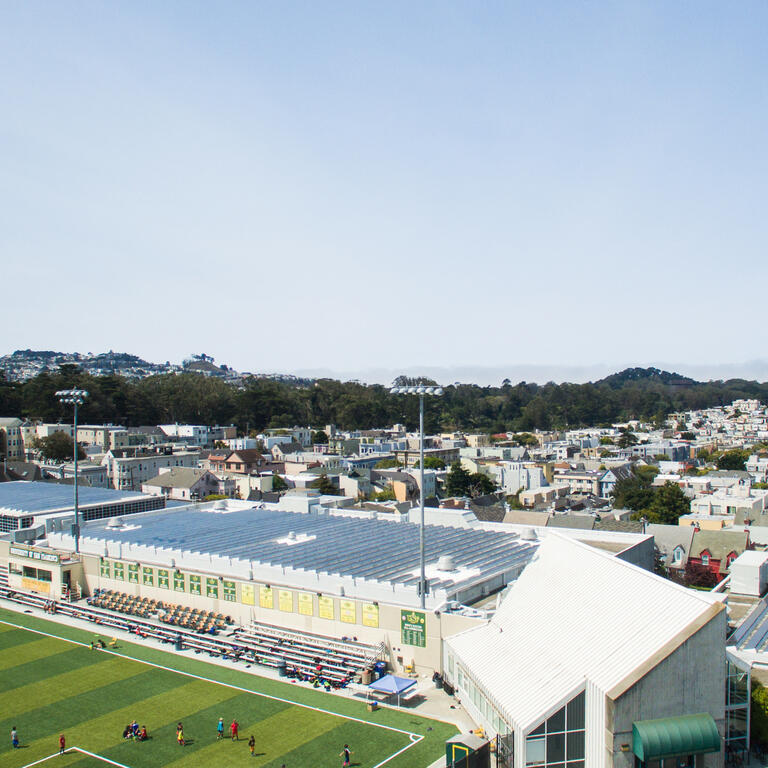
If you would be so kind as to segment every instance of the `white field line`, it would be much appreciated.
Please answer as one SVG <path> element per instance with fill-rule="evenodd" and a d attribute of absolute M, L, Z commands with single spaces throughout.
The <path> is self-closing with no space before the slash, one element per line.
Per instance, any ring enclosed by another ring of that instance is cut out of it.
<path fill-rule="evenodd" d="M 423 735 L 356 717 L 342 714 L 321 708 L 238 686 L 169 667 L 106 649 L 99 649 L 98 653 L 107 653 L 114 656 L 202 681 L 226 687 L 231 689 L 325 714 L 395 732 L 409 736 L 415 743 L 424 739 Z M 0 619 L 2 624 L 84 647 L 89 647 L 86 643 L 58 636 L 54 634 L 30 628 Z M 406 748 L 413 745 L 409 744 Z"/>
<path fill-rule="evenodd" d="M 65 750 L 65 753 L 75 752 L 79 752 L 119 768 L 130 768 L 130 766 L 115 761 L 82 748 L 76 747 L 70 747 Z M 22 767 L 25 768 L 31 768 L 42 763 L 60 756 L 60 752 L 55 753 Z"/>

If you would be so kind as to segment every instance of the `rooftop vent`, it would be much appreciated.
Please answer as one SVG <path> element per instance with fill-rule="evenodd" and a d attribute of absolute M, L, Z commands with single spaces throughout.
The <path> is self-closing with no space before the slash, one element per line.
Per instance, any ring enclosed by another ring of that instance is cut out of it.
<path fill-rule="evenodd" d="M 521 539 L 525 541 L 535 541 L 539 539 L 534 528 L 526 528 L 521 534 Z"/>
<path fill-rule="evenodd" d="M 113 517 L 109 519 L 107 524 L 107 528 L 112 529 L 118 529 L 123 527 L 124 523 L 121 517 Z"/>
<path fill-rule="evenodd" d="M 438 558 L 437 569 L 441 571 L 455 571 L 455 565 L 452 557 L 448 555 L 445 555 Z"/>

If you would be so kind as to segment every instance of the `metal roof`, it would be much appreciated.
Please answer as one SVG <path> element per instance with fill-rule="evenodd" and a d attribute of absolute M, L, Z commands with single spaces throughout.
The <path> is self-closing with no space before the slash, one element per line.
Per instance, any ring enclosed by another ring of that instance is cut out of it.
<path fill-rule="evenodd" d="M 724 609 L 715 595 L 685 589 L 648 571 L 553 532 L 545 538 L 531 562 L 510 588 L 492 621 L 448 638 L 446 642 L 462 665 L 500 709 L 508 723 L 527 733 L 590 682 L 604 692 L 617 692 L 641 666 L 674 641 L 682 642 L 703 622 L 707 622 Z"/>
<path fill-rule="evenodd" d="M 132 516 L 130 530 L 111 529 L 102 521 L 89 523 L 83 534 L 90 540 L 107 540 L 182 552 L 194 552 L 231 558 L 253 563 L 410 585 L 418 584 L 419 525 L 340 514 L 323 514 L 292 512 L 273 508 L 254 508 L 235 511 L 185 507 L 177 511 L 165 510 Z M 426 525 L 425 546 L 428 575 L 432 589 L 451 589 L 465 582 L 470 583 L 491 574 L 518 568 L 529 561 L 538 544 L 521 540 L 517 534 L 456 527 Z M 455 571 L 438 571 L 436 565 L 440 556 L 451 556 Z"/>
<path fill-rule="evenodd" d="M 53 511 L 70 509 L 74 508 L 73 486 L 39 481 L 16 481 L 0 483 L 0 510 L 3 514 L 22 515 L 33 515 Z M 136 492 L 120 491 L 108 488 L 97 488 L 79 485 L 78 490 L 80 508 L 142 497 L 146 495 Z"/>

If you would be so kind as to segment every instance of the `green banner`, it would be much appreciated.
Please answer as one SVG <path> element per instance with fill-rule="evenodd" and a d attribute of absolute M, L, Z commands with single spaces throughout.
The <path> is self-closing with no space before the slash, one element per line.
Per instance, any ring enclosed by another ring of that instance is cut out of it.
<path fill-rule="evenodd" d="M 198 575 L 189 575 L 189 592 L 192 594 L 201 595 L 201 577 Z"/>
<path fill-rule="evenodd" d="M 143 577 L 142 582 L 144 585 L 153 586 L 154 582 L 154 571 L 152 567 L 148 567 L 144 566 L 142 570 L 142 575 Z"/>
<path fill-rule="evenodd" d="M 401 610 L 401 644 L 419 647 L 426 647 L 426 626 L 425 613 L 416 611 Z"/>
<path fill-rule="evenodd" d="M 219 583 L 217 578 L 207 577 L 206 582 L 206 596 L 210 598 L 218 598 L 219 590 Z"/>
<path fill-rule="evenodd" d="M 128 563 L 128 581 L 132 583 L 139 583 L 139 565 L 136 563 Z"/>
<path fill-rule="evenodd" d="M 174 580 L 174 590 L 180 592 L 185 592 L 185 578 L 183 573 L 177 571 L 174 574 L 173 582 Z"/>
<path fill-rule="evenodd" d="M 110 563 L 106 560 L 102 560 L 100 564 L 100 576 L 110 578 Z"/>
<path fill-rule="evenodd" d="M 228 581 L 224 580 L 222 584 L 223 590 L 223 600 L 228 601 L 236 602 L 237 598 L 236 583 L 232 581 Z"/>
<path fill-rule="evenodd" d="M 158 569 L 158 587 L 166 589 L 170 588 L 169 587 L 169 574 L 168 570 L 162 569 Z"/>
<path fill-rule="evenodd" d="M 114 574 L 114 578 L 118 580 L 125 580 L 124 569 L 124 563 L 120 562 L 115 562 L 113 565 Z"/>

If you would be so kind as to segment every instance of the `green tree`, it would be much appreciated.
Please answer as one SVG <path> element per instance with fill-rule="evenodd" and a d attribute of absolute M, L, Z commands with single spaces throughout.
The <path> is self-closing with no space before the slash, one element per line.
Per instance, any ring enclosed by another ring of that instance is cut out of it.
<path fill-rule="evenodd" d="M 339 495 L 339 490 L 328 477 L 324 472 L 320 477 L 315 487 L 322 495 Z"/>
<path fill-rule="evenodd" d="M 635 475 L 642 480 L 649 484 L 651 484 L 656 476 L 659 472 L 659 467 L 652 465 L 637 465 L 634 469 Z"/>
<path fill-rule="evenodd" d="M 285 490 L 289 487 L 283 477 L 278 474 L 272 474 L 272 491 L 277 492 Z"/>
<path fill-rule="evenodd" d="M 617 482 L 613 490 L 614 507 L 620 509 L 630 509 L 636 512 L 643 510 L 650 506 L 654 496 L 654 492 L 650 482 L 634 475 L 633 477 L 622 479 Z"/>
<path fill-rule="evenodd" d="M 441 459 L 437 457 L 432 456 L 425 457 L 424 465 L 425 469 L 431 469 L 442 470 L 446 468 L 445 462 Z M 419 468 L 421 463 L 417 460 L 415 464 L 414 463 L 414 468 Z"/>
<path fill-rule="evenodd" d="M 690 501 L 678 485 L 668 481 L 662 486 L 656 489 L 650 504 L 645 512 L 649 522 L 673 525 L 678 525 L 679 516 L 690 513 Z"/>
<path fill-rule="evenodd" d="M 631 446 L 635 445 L 639 442 L 637 436 L 633 433 L 629 431 L 624 431 L 619 437 L 615 443 L 621 448 L 627 448 Z"/>
<path fill-rule="evenodd" d="M 472 497 L 493 493 L 496 489 L 496 487 L 492 480 L 486 475 L 483 473 L 477 472 L 469 475 L 469 490 Z"/>
<path fill-rule="evenodd" d="M 745 470 L 745 465 L 750 455 L 748 451 L 738 449 L 734 449 L 725 452 L 716 459 L 716 464 L 719 470 Z"/>
<path fill-rule="evenodd" d="M 753 678 L 751 684 L 751 699 L 750 704 L 751 726 L 751 737 L 762 746 L 768 745 L 768 690 L 763 685 Z"/>
<path fill-rule="evenodd" d="M 471 474 L 461 466 L 459 461 L 453 463 L 450 470 L 446 476 L 445 489 L 447 495 L 452 497 L 461 496 L 470 496 Z"/>
<path fill-rule="evenodd" d="M 611 437 L 607 436 L 604 436 L 600 438 L 600 445 L 613 445 L 614 441 Z"/>
<path fill-rule="evenodd" d="M 396 500 L 394 489 L 390 485 L 388 487 L 379 492 L 374 493 L 373 500 L 379 501 L 383 501 Z"/>
<path fill-rule="evenodd" d="M 394 458 L 387 458 L 379 461 L 374 465 L 374 469 L 382 469 L 399 468 L 403 466 L 399 461 Z"/>
<path fill-rule="evenodd" d="M 313 432 L 311 438 L 312 444 L 327 445 L 329 442 L 329 438 L 326 432 L 322 430 L 318 430 Z"/>
<path fill-rule="evenodd" d="M 64 462 L 73 460 L 74 456 L 74 446 L 72 438 L 66 433 L 59 431 L 42 438 L 36 438 L 33 443 L 33 447 L 38 450 L 43 458 L 48 460 Z M 86 455 L 81 446 L 78 443 L 78 459 L 84 459 Z"/>

